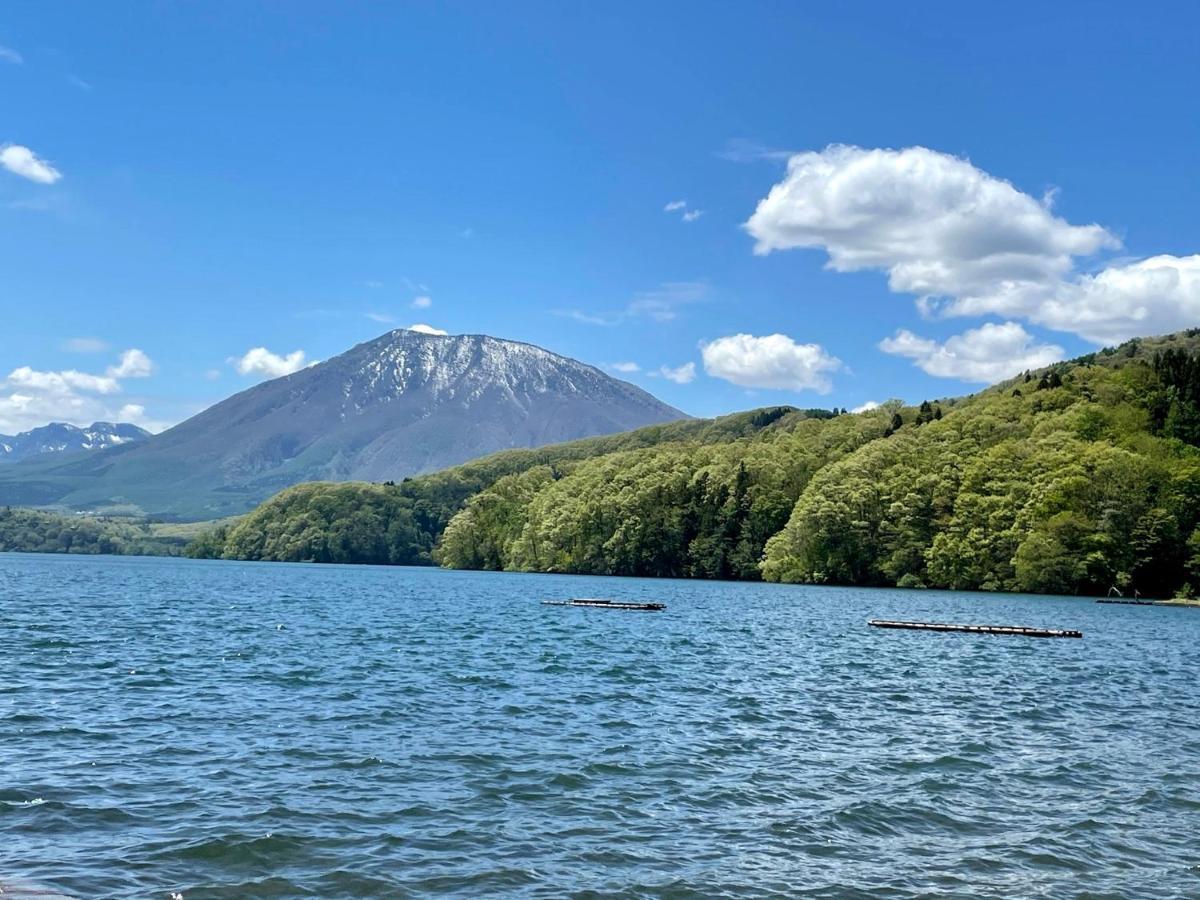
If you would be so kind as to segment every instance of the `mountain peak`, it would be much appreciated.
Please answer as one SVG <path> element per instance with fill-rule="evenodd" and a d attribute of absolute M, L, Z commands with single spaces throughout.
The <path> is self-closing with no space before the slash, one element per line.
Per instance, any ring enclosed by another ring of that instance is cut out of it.
<path fill-rule="evenodd" d="M 36 488 L 60 492 L 40 502 L 87 509 L 134 508 L 152 515 L 205 518 L 243 512 L 283 487 L 309 480 L 394 480 L 451 466 L 503 449 L 528 448 L 617 432 L 687 417 L 643 390 L 591 366 L 531 344 L 483 335 L 437 335 L 397 328 L 305 369 L 251 387 L 138 446 L 120 448 L 39 481 Z M 7 480 L 0 482 L 0 503 L 22 490 Z"/>

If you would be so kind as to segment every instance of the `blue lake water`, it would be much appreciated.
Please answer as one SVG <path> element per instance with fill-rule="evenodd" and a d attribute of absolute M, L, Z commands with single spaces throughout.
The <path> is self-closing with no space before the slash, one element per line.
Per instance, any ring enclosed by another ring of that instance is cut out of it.
<path fill-rule="evenodd" d="M 1109 606 L 1062 598 L 173 560 L 0 555 L 0 879 L 82 897 L 398 897 L 437 894 L 555 897 L 931 896 L 1200 897 L 1200 610 Z M 1044 640 L 876 630 L 863 624 L 874 617 L 1078 627 L 1084 640 Z M 596 595 L 667 602 L 663 614 L 543 607 L 539 598 Z"/>

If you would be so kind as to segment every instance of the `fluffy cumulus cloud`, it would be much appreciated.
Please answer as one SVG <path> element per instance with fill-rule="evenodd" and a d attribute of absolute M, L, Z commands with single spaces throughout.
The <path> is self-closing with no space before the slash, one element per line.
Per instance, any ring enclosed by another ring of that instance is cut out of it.
<path fill-rule="evenodd" d="M 53 184 L 62 178 L 61 173 L 46 161 L 40 158 L 29 148 L 14 144 L 0 146 L 0 166 L 16 175 L 41 184 Z"/>
<path fill-rule="evenodd" d="M 133 348 L 123 352 L 117 365 L 109 367 L 106 373 L 109 377 L 117 379 L 147 377 L 153 373 L 154 365 L 150 358 L 140 349 Z"/>
<path fill-rule="evenodd" d="M 1001 324 L 988 323 L 950 338 L 941 343 L 902 329 L 880 343 L 880 349 L 887 353 L 909 358 L 927 374 L 975 382 L 992 383 L 1015 375 L 1025 370 L 1043 367 L 1064 358 L 1064 349 L 1056 345 L 1040 343 L 1018 323 L 1009 322 Z"/>
<path fill-rule="evenodd" d="M 1158 334 L 1200 325 L 1200 255 L 1181 257 L 1162 255 L 1143 260 L 1109 267 L 1096 274 L 1083 277 L 1054 291 L 1034 308 L 1030 318 L 1046 327 L 1078 334 L 1096 343 L 1114 343 L 1136 336 Z"/>
<path fill-rule="evenodd" d="M 877 401 L 869 400 L 851 410 L 851 412 L 856 414 L 871 411 L 879 408 L 881 404 Z"/>
<path fill-rule="evenodd" d="M 447 331 L 422 323 L 417 323 L 409 326 L 409 330 L 429 335 L 442 336 L 448 335 Z"/>
<path fill-rule="evenodd" d="M 696 369 L 694 362 L 689 362 L 680 366 L 672 368 L 665 365 L 661 366 L 656 374 L 668 380 L 681 385 L 690 383 L 695 379 Z"/>
<path fill-rule="evenodd" d="M 230 360 L 240 375 L 258 375 L 270 378 L 277 378 L 291 374 L 305 367 L 306 363 L 306 353 L 302 350 L 296 350 L 285 355 L 276 354 L 263 347 L 249 349 L 243 356 Z"/>
<path fill-rule="evenodd" d="M 123 391 L 122 379 L 148 376 L 153 369 L 153 362 L 141 350 L 132 349 L 124 352 L 118 362 L 99 375 L 72 369 L 52 371 L 38 370 L 26 365 L 16 368 L 0 381 L 0 433 L 12 434 L 57 421 L 83 426 L 99 420 L 131 422 L 149 427 L 162 425 L 147 419 L 144 407 L 136 403 L 115 404 L 114 398 Z"/>
<path fill-rule="evenodd" d="M 828 256 L 828 268 L 841 272 L 872 270 L 885 272 L 892 291 L 914 295 L 925 314 L 948 316 L 1001 315 L 1072 333 L 1097 343 L 1115 342 L 1140 334 L 1154 334 L 1200 324 L 1200 281 L 1196 257 L 1157 256 L 1139 261 L 1115 263 L 1095 274 L 1081 275 L 1077 269 L 1080 259 L 1121 246 L 1113 233 L 1097 224 L 1072 224 L 1052 211 L 1052 193 L 1039 200 L 960 158 L 920 147 L 897 150 L 835 146 L 791 156 L 786 176 L 770 190 L 745 225 L 760 254 L 795 248 L 822 249 Z"/>
<path fill-rule="evenodd" d="M 708 374 L 744 387 L 798 391 L 811 390 L 827 394 L 832 388 L 830 375 L 843 367 L 841 361 L 828 353 L 818 344 L 800 344 L 785 334 L 773 334 L 759 337 L 748 334 L 737 334 L 720 338 L 701 346 L 704 369 Z"/>

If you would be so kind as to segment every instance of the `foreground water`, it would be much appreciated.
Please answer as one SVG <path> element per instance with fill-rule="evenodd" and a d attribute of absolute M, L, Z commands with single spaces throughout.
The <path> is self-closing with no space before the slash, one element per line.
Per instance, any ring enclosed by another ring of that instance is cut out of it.
<path fill-rule="evenodd" d="M 385 569 L 139 559 L 0 555 L 0 883 L 35 885 L 80 897 L 386 897 L 430 894 L 560 896 L 959 896 L 1200 897 L 1200 610 L 1106 606 L 1073 599 Z M 868 616 L 1080 627 L 1083 641 L 877 631 L 863 625 Z M 668 611 L 650 614 L 542 607 L 538 598 L 574 595 L 664 600 Z"/>

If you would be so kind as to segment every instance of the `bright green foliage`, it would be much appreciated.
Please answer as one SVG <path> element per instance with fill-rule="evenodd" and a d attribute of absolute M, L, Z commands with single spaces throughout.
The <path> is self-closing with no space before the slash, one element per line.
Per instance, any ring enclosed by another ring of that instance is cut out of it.
<path fill-rule="evenodd" d="M 1168 435 L 1167 416 L 1156 436 L 1149 413 L 1166 392 L 1186 416 L 1186 407 L 1148 364 L 1138 360 L 1123 367 L 1077 366 L 1042 374 L 1032 392 L 1012 394 L 1007 386 L 978 395 L 941 419 L 930 418 L 917 429 L 906 428 L 821 471 L 801 496 L 785 529 L 768 543 L 763 575 L 771 580 L 869 584 L 898 584 L 967 589 L 1102 594 L 1113 584 L 1160 596 L 1177 589 L 1192 573 L 1194 551 L 1187 544 L 1200 516 L 1200 453 Z"/>
<path fill-rule="evenodd" d="M 0 509 L 0 552 L 36 552 L 82 554 L 145 555 L 180 555 L 184 541 L 160 537 L 154 533 L 153 526 L 120 520 L 64 515 L 35 510 L 7 507 Z"/>
<path fill-rule="evenodd" d="M 207 535 L 191 552 L 240 558 L 440 564 L 460 568 L 717 578 L 1102 594 L 1112 585 L 1159 597 L 1200 582 L 1200 331 L 1133 342 L 1022 376 L 972 396 L 905 407 L 895 400 L 862 415 L 772 408 L 709 421 L 690 421 L 536 450 L 505 453 L 398 485 L 305 485 L 284 492 L 222 533 Z"/>

